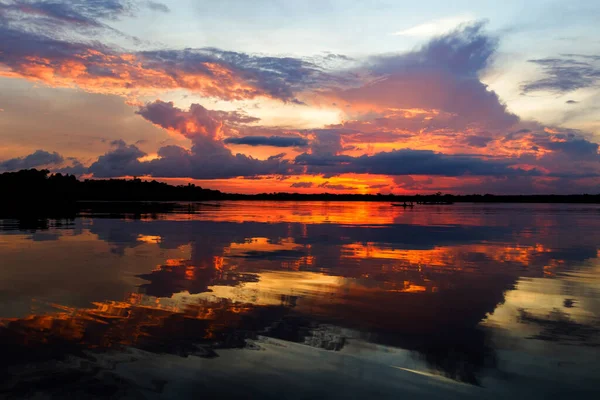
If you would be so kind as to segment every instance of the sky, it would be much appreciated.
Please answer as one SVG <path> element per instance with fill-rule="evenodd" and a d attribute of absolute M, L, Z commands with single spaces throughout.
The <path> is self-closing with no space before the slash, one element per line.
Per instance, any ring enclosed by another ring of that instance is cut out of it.
<path fill-rule="evenodd" d="M 600 2 L 589 0 L 472 1 L 308 0 L 302 2 L 282 0 L 161 1 L 145 0 L 0 0 L 0 172 L 36 167 L 86 178 L 138 177 L 240 193 L 283 192 L 316 193 L 449 193 L 538 194 L 600 193 L 600 25 Z"/>

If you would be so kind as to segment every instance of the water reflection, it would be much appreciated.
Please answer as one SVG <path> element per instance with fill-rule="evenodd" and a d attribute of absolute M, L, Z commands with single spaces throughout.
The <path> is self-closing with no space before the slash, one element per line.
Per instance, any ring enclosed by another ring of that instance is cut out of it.
<path fill-rule="evenodd" d="M 49 220 L 32 225 L 10 220 L 1 221 L 0 322 L 1 369 L 12 377 L 0 390 L 14 394 L 22 377 L 17 366 L 73 357 L 90 359 L 90 351 L 123 353 L 132 348 L 158 354 L 212 358 L 231 348 L 260 348 L 265 337 L 343 354 L 353 354 L 367 342 L 392 355 L 392 348 L 410 352 L 410 357 L 390 360 L 399 368 L 490 388 L 499 379 L 530 374 L 512 351 L 544 357 L 544 363 L 572 363 L 597 368 L 600 305 L 599 208 L 594 206 L 530 205 L 456 205 L 403 210 L 380 203 L 259 203 L 181 204 L 137 214 L 87 211 L 75 219 Z M 581 390 L 590 390 L 589 373 L 573 367 L 567 386 L 576 382 Z M 592 353 L 571 355 L 562 346 L 591 349 Z M 361 357 L 383 359 L 380 351 L 360 351 Z"/>

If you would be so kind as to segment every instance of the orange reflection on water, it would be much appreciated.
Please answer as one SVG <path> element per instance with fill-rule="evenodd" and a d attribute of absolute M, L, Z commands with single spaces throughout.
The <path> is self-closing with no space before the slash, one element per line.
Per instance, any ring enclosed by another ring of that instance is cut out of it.
<path fill-rule="evenodd" d="M 193 214 L 180 214 L 176 213 L 163 215 L 166 220 L 194 220 L 243 223 L 251 221 L 258 223 L 290 223 L 313 224 L 345 224 L 378 225 L 393 224 L 396 218 L 405 211 L 400 207 L 391 207 L 389 203 L 357 202 L 325 202 L 321 201 L 311 202 L 278 202 L 225 201 L 221 202 L 213 202 L 197 206 L 197 211 Z"/>
<path fill-rule="evenodd" d="M 161 237 L 157 235 L 138 235 L 137 241 L 150 244 L 157 244 L 161 242 Z"/>
<path fill-rule="evenodd" d="M 250 252 L 271 252 L 283 250 L 293 250 L 302 247 L 295 243 L 292 238 L 284 239 L 276 243 L 271 242 L 268 238 L 258 237 L 248 239 L 243 243 L 232 243 L 226 251 L 228 256 L 233 257 Z"/>
<path fill-rule="evenodd" d="M 176 342 L 189 336 L 200 342 L 204 339 L 212 339 L 220 336 L 228 329 L 240 326 L 242 315 L 251 313 L 254 309 L 253 305 L 235 303 L 225 300 L 209 301 L 197 300 L 192 304 L 176 303 L 172 301 L 161 301 L 148 296 L 134 294 L 126 301 L 111 301 L 94 303 L 92 308 L 79 309 L 56 305 L 52 305 L 60 311 L 45 315 L 33 315 L 19 319 L 0 319 L 0 337 L 5 342 L 12 341 L 19 346 L 35 346 L 65 341 L 91 348 L 108 348 L 119 346 L 155 347 L 171 341 Z"/>
<path fill-rule="evenodd" d="M 474 251 L 487 254 L 495 262 L 523 262 L 535 254 L 547 251 L 544 246 L 533 245 L 524 253 L 519 246 L 470 245 L 441 247 L 429 250 L 392 250 L 370 243 L 365 245 L 354 243 L 345 246 L 339 261 L 345 258 L 405 260 L 407 268 L 384 268 L 375 264 L 353 265 L 348 270 L 336 269 L 337 275 L 308 271 L 251 269 L 246 271 L 243 258 L 234 263 L 228 256 L 212 256 L 207 264 L 193 265 L 190 260 L 172 259 L 142 278 L 158 286 L 154 290 L 163 290 L 164 294 L 158 297 L 140 293 L 131 294 L 125 301 L 94 302 L 92 307 L 82 309 L 56 305 L 53 313 L 22 318 L 0 320 L 0 335 L 4 342 L 27 347 L 72 343 L 85 348 L 103 349 L 130 346 L 156 351 L 196 355 L 198 343 L 213 346 L 244 346 L 244 339 L 264 330 L 291 312 L 305 316 L 343 322 L 347 327 L 394 334 L 400 332 L 409 336 L 432 335 L 462 324 L 474 327 L 503 300 L 505 291 L 512 287 L 516 277 L 473 274 L 466 269 L 463 274 L 446 273 L 447 269 L 459 270 L 466 253 Z M 295 243 L 289 240 L 274 244 L 263 238 L 255 238 L 243 243 L 229 254 L 256 249 L 278 251 L 281 247 L 294 249 Z"/>
<path fill-rule="evenodd" d="M 303 224 L 304 236 L 309 234 L 310 225 L 321 224 L 332 224 L 374 226 L 398 224 L 430 226 L 506 226 L 509 221 L 498 219 L 495 215 L 482 212 L 473 212 L 471 204 L 439 205 L 416 205 L 412 208 L 392 206 L 390 202 L 327 201 L 212 201 L 199 203 L 179 203 L 174 212 L 162 214 L 157 218 L 174 221 L 200 221 L 246 223 L 294 223 Z M 158 216 L 142 215 L 142 219 L 150 219 Z M 543 227 L 551 227 L 547 221 Z"/>
<path fill-rule="evenodd" d="M 466 264 L 470 263 L 466 257 L 476 254 L 484 255 L 486 259 L 496 261 L 500 263 L 511 263 L 529 266 L 535 257 L 543 253 L 548 253 L 552 250 L 538 243 L 531 246 L 507 246 L 500 243 L 446 246 L 442 246 L 424 250 L 414 249 L 409 250 L 388 248 L 372 243 L 363 244 L 359 243 L 354 243 L 341 246 L 343 257 L 355 259 L 385 259 L 403 261 L 415 266 L 447 267 L 453 269 L 459 269 Z"/>
<path fill-rule="evenodd" d="M 426 265 L 429 266 L 458 267 L 458 249 L 454 247 L 437 247 L 433 249 L 421 250 L 411 250 L 384 248 L 372 243 L 364 245 L 359 243 L 354 243 L 342 246 L 342 253 L 344 257 L 358 259 L 369 259 L 371 258 L 396 260 L 400 262 L 403 261 L 414 266 Z"/>

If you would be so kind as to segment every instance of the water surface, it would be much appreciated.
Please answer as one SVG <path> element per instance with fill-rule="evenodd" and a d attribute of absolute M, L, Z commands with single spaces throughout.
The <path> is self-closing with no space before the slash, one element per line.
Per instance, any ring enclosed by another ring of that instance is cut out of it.
<path fill-rule="evenodd" d="M 225 202 L 204 204 L 179 204 L 122 212 L 95 208 L 74 219 L 0 219 L 0 368 L 0 396 L 20 398 L 33 396 L 144 398 L 250 397 L 267 398 L 480 398 L 565 398 L 600 395 L 600 209 L 597 205 L 465 204 L 442 206 L 391 207 L 388 203 L 284 202 Z"/>

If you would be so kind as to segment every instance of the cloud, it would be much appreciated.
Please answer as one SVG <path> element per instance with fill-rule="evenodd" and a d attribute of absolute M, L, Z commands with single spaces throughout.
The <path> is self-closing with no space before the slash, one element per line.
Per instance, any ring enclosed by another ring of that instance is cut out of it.
<path fill-rule="evenodd" d="M 101 156 L 90 166 L 89 171 L 98 177 L 112 177 L 145 175 L 138 159 L 147 155 L 134 145 L 128 145 L 121 141 L 116 141 L 112 143 L 116 148 Z"/>
<path fill-rule="evenodd" d="M 600 160 L 598 153 L 599 144 L 593 143 L 585 139 L 560 135 L 558 140 L 550 141 L 545 143 L 546 148 L 554 151 L 567 153 L 579 158 L 591 157 Z"/>
<path fill-rule="evenodd" d="M 416 51 L 406 53 L 376 56 L 372 57 L 370 61 L 372 70 L 381 74 L 405 72 L 417 69 L 444 70 L 460 76 L 474 76 L 487 66 L 498 45 L 498 39 L 488 34 L 484 30 L 487 21 L 478 21 L 463 25 L 449 33 L 432 39 Z"/>
<path fill-rule="evenodd" d="M 479 148 L 485 148 L 489 143 L 493 141 L 493 137 L 484 135 L 482 133 L 478 133 L 480 134 L 466 136 L 465 140 L 468 145 L 472 147 Z"/>
<path fill-rule="evenodd" d="M 211 140 L 216 140 L 222 136 L 223 124 L 223 112 L 218 113 L 209 110 L 199 104 L 192 104 L 187 112 L 183 110 L 175 107 L 173 102 L 163 102 L 158 100 L 140 108 L 137 113 L 151 122 L 163 128 L 173 130 L 192 140 L 197 140 L 201 137 L 205 137 Z"/>
<path fill-rule="evenodd" d="M 304 138 L 297 136 L 288 137 L 280 136 L 245 136 L 243 137 L 232 137 L 224 139 L 224 143 L 228 144 L 232 144 L 254 146 L 290 147 L 303 147 L 307 146 L 309 142 Z"/>
<path fill-rule="evenodd" d="M 127 146 L 126 145 L 125 141 L 121 139 L 117 139 L 117 140 L 110 141 L 109 145 L 115 147 L 119 148 Z"/>
<path fill-rule="evenodd" d="M 310 145 L 311 153 L 313 154 L 334 155 L 340 153 L 344 148 L 342 136 L 352 131 L 350 131 L 344 128 L 333 128 L 329 129 L 316 129 L 308 131 L 313 136 Z"/>
<path fill-rule="evenodd" d="M 209 110 L 198 104 L 193 104 L 186 110 L 175 107 L 173 103 L 155 101 L 140 108 L 138 113 L 149 121 L 163 128 L 182 135 L 192 141 L 190 150 L 179 146 L 164 146 L 158 150 L 156 159 L 140 161 L 146 154 L 137 147 L 120 141 L 111 143 L 115 148 L 99 158 L 89 169 L 96 177 L 132 175 L 163 177 L 183 177 L 199 179 L 218 179 L 272 175 L 288 176 L 306 174 L 318 175 L 330 177 L 342 174 L 367 174 L 396 176 L 455 177 L 512 177 L 516 176 L 539 177 L 565 177 L 580 178 L 596 176 L 598 172 L 598 145 L 585 139 L 576 131 L 545 128 L 535 123 L 515 125 L 509 133 L 496 137 L 486 131 L 479 131 L 459 138 L 472 148 L 489 150 L 492 155 L 478 154 L 449 154 L 430 150 L 404 149 L 378 152 L 356 156 L 344 154 L 344 141 L 362 132 L 342 127 L 302 131 L 306 137 L 264 136 L 229 137 L 243 127 L 239 115 L 226 112 Z M 241 154 L 233 154 L 225 143 L 249 143 L 259 145 L 293 146 L 308 143 L 308 150 L 293 160 L 286 160 L 283 153 L 261 160 Z M 423 187 L 424 180 L 396 182 L 400 188 Z M 338 188 L 327 186 L 333 190 L 346 190 Z M 498 146 L 505 152 L 499 154 Z M 583 176 L 581 170 L 589 171 Z"/>
<path fill-rule="evenodd" d="M 457 16 L 438 19 L 416 25 L 410 28 L 395 32 L 394 35 L 416 37 L 422 37 L 440 35 L 447 33 L 461 25 L 474 20 L 473 16 L 467 15 Z"/>
<path fill-rule="evenodd" d="M 305 153 L 296 157 L 295 162 L 308 168 L 308 173 L 317 173 L 340 174 L 344 173 L 367 174 L 396 175 L 426 175 L 449 176 L 480 175 L 505 175 L 526 174 L 526 172 L 508 167 L 516 161 L 506 160 L 486 160 L 477 157 L 460 155 L 448 155 L 427 150 L 419 150 L 403 149 L 355 157 L 343 155 L 314 155 Z M 528 172 L 532 175 L 536 172 Z"/>
<path fill-rule="evenodd" d="M 68 34 L 54 33 L 54 29 L 40 30 L 25 23 L 15 24 L 9 12 L 4 18 L 8 23 L 0 27 L 0 62 L 8 68 L 1 74 L 39 81 L 53 86 L 70 87 L 76 86 L 88 91 L 134 97 L 146 93 L 155 94 L 160 90 L 186 89 L 204 96 L 230 100 L 250 99 L 263 96 L 288 102 L 300 102 L 297 95 L 313 91 L 324 93 L 328 90 L 347 102 L 364 102 L 398 108 L 434 108 L 456 113 L 465 119 L 514 119 L 499 102 L 497 96 L 477 79 L 477 75 L 487 64 L 497 45 L 497 40 L 483 32 L 483 23 L 468 25 L 447 35 L 436 37 L 418 51 L 400 54 L 372 57 L 356 69 L 356 61 L 336 55 L 335 71 L 316 59 L 262 56 L 211 48 L 192 48 L 177 50 L 124 51 L 95 41 L 75 39 Z M 99 10 L 88 10 L 83 5 L 76 9 L 89 26 L 101 25 L 104 17 L 110 19 L 132 11 L 118 2 Z M 363 87 L 365 70 L 376 81 Z M 356 70 L 347 70 L 350 65 Z M 349 87 L 357 89 L 345 91 Z"/>
<path fill-rule="evenodd" d="M 63 167 L 61 168 L 54 168 L 53 167 L 52 172 L 57 173 L 74 175 L 79 176 L 88 173 L 89 168 L 83 165 L 82 163 L 75 159 L 76 160 L 72 160 L 72 165 Z"/>
<path fill-rule="evenodd" d="M 112 177 L 128 175 L 163 177 L 184 177 L 198 179 L 218 179 L 276 174 L 289 174 L 292 167 L 280 154 L 263 161 L 241 154 L 233 154 L 223 143 L 223 135 L 230 127 L 225 121 L 235 114 L 209 110 L 198 104 L 192 104 L 188 110 L 183 110 L 170 103 L 155 101 L 140 108 L 138 113 L 149 121 L 163 128 L 179 133 L 192 141 L 192 146 L 189 150 L 179 146 L 163 146 L 158 151 L 158 158 L 147 161 L 139 161 L 146 154 L 134 145 L 128 145 L 116 142 L 117 148 L 100 157 L 89 169 L 97 177 Z"/>
<path fill-rule="evenodd" d="M 126 150 L 113 150 L 100 157 L 88 170 L 96 177 L 116 177 L 130 175 L 161 177 L 171 177 L 199 179 L 223 179 L 239 177 L 252 177 L 261 175 L 288 174 L 290 167 L 286 161 L 278 158 L 273 158 L 266 160 L 260 160 L 240 154 L 234 154 L 215 145 L 215 151 L 197 153 L 178 146 L 166 146 L 159 149 L 158 154 L 159 158 L 148 161 L 139 161 L 143 154 L 135 145 L 129 145 Z"/>
<path fill-rule="evenodd" d="M 409 175 L 403 175 L 401 176 L 394 176 L 393 180 L 397 187 L 402 189 L 416 191 L 416 190 L 431 189 L 427 186 L 434 184 L 434 180 L 430 177 L 428 178 L 416 179 Z"/>
<path fill-rule="evenodd" d="M 18 19 L 23 23 L 38 22 L 38 29 L 51 25 L 66 24 L 69 28 L 86 27 L 103 27 L 101 20 L 115 21 L 125 16 L 134 16 L 139 9 L 146 7 L 155 11 L 168 12 L 169 8 L 165 4 L 149 0 L 145 1 L 125 0 L 71 0 L 67 1 L 27 0 L 12 0 L 0 4 L 0 11 L 13 19 Z"/>
<path fill-rule="evenodd" d="M 140 57 L 148 68 L 159 70 L 164 69 L 178 71 L 176 77 L 182 76 L 178 83 L 183 87 L 189 84 L 190 80 L 186 80 L 186 76 L 194 77 L 198 75 L 220 81 L 218 85 L 224 85 L 227 90 L 232 93 L 230 99 L 238 99 L 251 98 L 258 96 L 265 96 L 286 101 L 299 102 L 295 97 L 297 93 L 310 88 L 322 88 L 341 81 L 341 78 L 329 73 L 320 66 L 309 61 L 298 58 L 288 57 L 275 57 L 259 56 L 213 48 L 154 51 L 140 52 Z M 226 98 L 225 93 L 220 93 L 219 97 Z M 234 83 L 243 87 L 234 88 Z M 218 87 L 214 86 L 215 93 Z"/>
<path fill-rule="evenodd" d="M 343 140 L 344 144 L 349 143 L 363 144 L 366 143 L 397 143 L 404 139 L 410 138 L 414 136 L 412 133 L 403 133 L 387 131 L 383 131 L 363 132 L 349 133 L 344 135 Z M 375 125 L 379 122 L 382 120 L 375 122 Z"/>
<path fill-rule="evenodd" d="M 42 28 L 53 25 L 66 24 L 71 28 L 92 27 L 100 28 L 104 25 L 98 20 L 115 20 L 125 15 L 132 15 L 134 2 L 129 1 L 111 0 L 106 0 L 86 1 L 76 0 L 60 2 L 61 1 L 38 1 L 17 0 L 10 1 L 6 4 L 0 4 L 0 9 L 4 15 L 12 16 L 13 22 L 18 19 L 25 23 L 37 22 L 39 24 L 38 28 Z"/>
<path fill-rule="evenodd" d="M 475 124 L 488 128 L 504 129 L 518 122 L 518 117 L 508 111 L 495 92 L 491 91 L 479 78 L 479 74 L 487 67 L 498 45 L 498 39 L 484 32 L 484 22 L 477 22 L 460 28 L 446 35 L 434 38 L 419 49 L 412 52 L 370 57 L 366 65 L 372 74 L 381 78 L 364 85 L 348 89 L 334 90 L 331 95 L 352 107 L 362 109 L 369 108 L 375 112 L 403 109 L 408 110 L 415 109 L 428 110 L 452 116 L 452 126 L 457 127 Z"/>
<path fill-rule="evenodd" d="M 146 2 L 147 7 L 152 10 L 165 13 L 169 13 L 170 11 L 169 7 L 162 3 L 150 0 Z"/>
<path fill-rule="evenodd" d="M 399 176 L 432 177 L 510 177 L 591 179 L 598 174 L 598 147 L 581 132 L 552 128 L 555 133 L 546 132 L 541 125 L 530 121 L 520 121 L 480 79 L 493 59 L 499 40 L 486 32 L 483 22 L 470 23 L 431 40 L 413 51 L 375 56 L 355 61 L 339 55 L 309 58 L 275 57 L 210 48 L 128 51 L 103 43 L 108 22 L 134 15 L 141 6 L 165 12 L 153 3 L 108 0 L 95 2 L 30 2 L 32 9 L 15 8 L 17 1 L 0 5 L 0 74 L 62 87 L 76 87 L 87 91 L 138 98 L 154 98 L 171 89 L 185 89 L 201 96 L 233 101 L 265 97 L 283 101 L 335 105 L 346 120 L 338 124 L 304 129 L 259 126 L 259 119 L 240 111 L 215 111 L 194 103 L 186 110 L 158 100 L 139 107 L 138 115 L 159 127 L 186 138 L 185 147 L 172 145 L 150 150 L 152 143 L 127 144 L 140 138 L 112 142 L 112 148 L 92 163 L 89 171 L 98 177 L 130 175 L 205 179 L 312 174 L 331 176 L 347 173 Z M 563 89 L 564 78 L 587 85 L 596 80 L 595 65 L 599 60 L 591 56 L 562 55 L 559 62 L 541 61 L 537 64 L 548 70 L 547 78 L 558 77 Z M 281 147 L 302 147 L 305 152 L 291 161 L 280 153 L 263 160 L 232 152 L 226 144 Z M 71 171 L 83 172 L 86 167 L 73 161 Z M 401 185 L 427 185 L 423 183 L 403 181 Z M 103 33 L 92 41 L 90 31 Z M 146 151 L 158 154 L 157 158 L 147 157 Z"/>
<path fill-rule="evenodd" d="M 24 32 L 0 28 L 0 32 L 5 40 L 0 45 L 0 63 L 4 64 L 11 70 L 2 74 L 9 76 L 17 76 L 39 81 L 52 86 L 69 87 L 77 86 L 87 91 L 128 96 L 136 95 L 140 93 L 174 89 L 187 89 L 204 96 L 230 100 L 250 99 L 262 96 L 289 102 L 300 103 L 295 97 L 297 93 L 310 88 L 315 88 L 334 80 L 317 66 L 299 59 L 251 56 L 241 53 L 227 52 L 213 48 L 136 52 L 124 53 L 99 44 L 87 45 L 82 43 L 57 40 Z"/>
<path fill-rule="evenodd" d="M 337 191 L 350 190 L 356 189 L 353 187 L 340 184 L 330 184 L 329 182 L 325 182 L 317 186 L 321 188 L 329 189 Z"/>
<path fill-rule="evenodd" d="M 139 161 L 145 154 L 135 146 L 119 142 L 112 143 L 116 148 L 98 159 L 89 169 L 97 176 L 146 175 L 161 177 L 187 177 L 201 179 L 210 179 L 274 174 L 291 175 L 303 173 L 334 175 L 344 173 L 396 175 L 436 175 L 445 176 L 534 174 L 509 167 L 515 160 L 486 160 L 479 157 L 463 155 L 449 155 L 426 150 L 398 150 L 354 157 L 341 154 L 340 135 L 348 131 L 343 129 L 325 129 L 310 131 L 314 136 L 310 145 L 311 152 L 298 155 L 293 162 L 282 159 L 282 154 L 265 160 L 259 160 L 240 154 L 234 155 L 225 145 L 224 135 L 231 127 L 218 116 L 228 119 L 227 113 L 211 111 L 195 103 L 187 110 L 178 109 L 171 103 L 157 101 L 141 107 L 138 113 L 149 121 L 163 128 L 178 132 L 193 141 L 190 151 L 178 146 L 166 146 L 159 149 L 157 160 Z M 285 137 L 244 137 L 242 141 L 257 140 L 251 143 L 280 142 Z"/>
<path fill-rule="evenodd" d="M 374 185 L 369 185 L 369 188 L 372 189 L 380 189 L 387 188 L 390 186 L 387 184 L 372 184 Z"/>
<path fill-rule="evenodd" d="M 67 1 L 53 0 L 9 0 L 0 3 L 0 23 L 6 32 L 20 32 L 31 38 L 37 36 L 39 40 L 49 39 L 71 41 L 78 37 L 85 40 L 91 36 L 96 36 L 115 35 L 130 40 L 135 44 L 141 42 L 138 38 L 130 36 L 110 26 L 107 22 L 113 22 L 126 17 L 134 17 L 140 9 L 147 8 L 156 11 L 169 11 L 164 4 L 152 1 L 120 0 L 71 0 Z"/>
<path fill-rule="evenodd" d="M 36 150 L 35 152 L 27 156 L 10 159 L 0 162 L 0 170 L 7 171 L 14 171 L 24 169 L 36 168 L 42 166 L 57 165 L 64 162 L 64 158 L 56 152 L 49 152 L 42 150 Z"/>
<path fill-rule="evenodd" d="M 289 186 L 292 188 L 309 188 L 313 187 L 313 183 L 311 182 L 296 182 L 292 184 Z"/>
<path fill-rule="evenodd" d="M 573 54 L 565 54 L 560 57 L 528 60 L 529 62 L 535 64 L 541 68 L 543 75 L 541 78 L 523 83 L 521 89 L 524 94 L 540 91 L 545 91 L 555 93 L 565 93 L 584 88 L 596 86 L 600 80 L 600 56 L 592 56 Z"/>
<path fill-rule="evenodd" d="M 111 0 L 77 1 L 72 2 L 18 1 L 0 4 L 0 61 L 6 68 L 0 75 L 36 80 L 52 86 L 67 87 L 79 87 L 87 91 L 136 97 L 142 92 L 176 89 L 187 89 L 205 96 L 231 100 L 249 99 L 261 96 L 297 103 L 296 94 L 310 88 L 320 88 L 340 82 L 341 77 L 330 73 L 322 66 L 301 58 L 259 56 L 207 47 L 203 48 L 174 50 L 128 51 L 102 43 L 105 34 L 125 35 L 105 23 L 125 16 L 133 16 L 140 7 L 148 7 L 153 10 L 166 11 L 167 7 L 159 3 Z M 138 43 L 138 38 L 128 38 Z"/>
<path fill-rule="evenodd" d="M 529 128 L 508 133 L 497 145 L 501 145 L 501 149 L 519 154 L 516 160 L 522 165 L 527 165 L 541 171 L 546 177 L 569 178 L 576 180 L 584 178 L 595 178 L 596 182 L 591 185 L 597 185 L 600 174 L 600 154 L 598 153 L 599 145 L 585 138 L 580 131 L 565 129 L 544 127 L 534 123 L 528 123 Z M 552 190 L 545 190 L 544 192 L 552 192 Z M 561 184 L 566 187 L 564 180 Z"/>
<path fill-rule="evenodd" d="M 554 157 L 561 154 L 570 157 L 574 162 L 588 159 L 597 160 L 600 156 L 598 153 L 599 145 L 586 139 L 579 131 L 570 129 L 544 127 L 538 124 L 530 123 L 529 125 L 531 129 L 521 129 L 517 131 L 506 134 L 502 141 L 504 147 L 518 146 L 523 150 L 528 147 L 532 154 L 537 154 L 539 162 L 539 153 L 542 152 L 544 157 Z"/>

